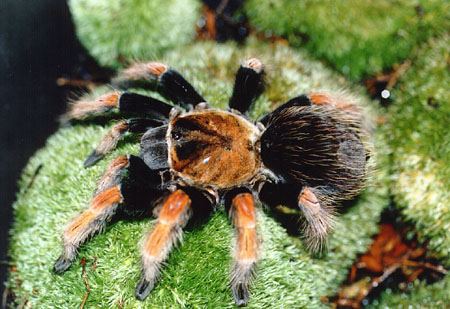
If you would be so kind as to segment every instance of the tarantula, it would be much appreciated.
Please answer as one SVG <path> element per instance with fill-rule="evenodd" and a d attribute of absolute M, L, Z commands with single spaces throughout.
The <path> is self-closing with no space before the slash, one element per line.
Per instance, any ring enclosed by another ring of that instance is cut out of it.
<path fill-rule="evenodd" d="M 67 225 L 63 234 L 63 252 L 54 265 L 54 272 L 61 273 L 68 269 L 75 259 L 78 247 L 120 212 L 135 213 L 152 210 L 158 219 L 142 247 L 142 278 L 137 285 L 134 295 L 141 300 L 147 297 L 157 281 L 162 264 L 175 244 L 182 236 L 182 229 L 193 213 L 209 212 L 223 201 L 236 231 L 235 259 L 231 275 L 231 287 L 236 305 L 247 305 L 249 287 L 257 261 L 259 244 L 255 206 L 260 199 L 270 205 L 291 204 L 303 212 L 305 240 L 311 250 L 316 251 L 322 247 L 333 225 L 334 207 L 339 201 L 352 197 L 359 192 L 364 182 L 368 155 L 364 142 L 361 115 L 357 107 L 349 100 L 331 97 L 322 93 L 312 93 L 295 97 L 254 123 L 246 119 L 253 102 L 264 92 L 264 67 L 260 60 L 252 58 L 243 62 L 237 72 L 233 91 L 227 112 L 211 108 L 203 97 L 175 70 L 161 63 L 138 63 L 125 70 L 111 82 L 115 88 L 124 89 L 138 85 L 155 90 L 175 104 L 174 106 L 153 98 L 129 92 L 111 92 L 91 101 L 80 101 L 73 105 L 67 114 L 70 119 L 81 119 L 114 111 L 139 114 L 141 118 L 131 118 L 115 125 L 85 161 L 85 166 L 93 165 L 115 147 L 118 141 L 127 133 L 142 133 L 140 157 L 129 155 L 120 156 L 113 160 L 100 180 L 88 208 Z"/>

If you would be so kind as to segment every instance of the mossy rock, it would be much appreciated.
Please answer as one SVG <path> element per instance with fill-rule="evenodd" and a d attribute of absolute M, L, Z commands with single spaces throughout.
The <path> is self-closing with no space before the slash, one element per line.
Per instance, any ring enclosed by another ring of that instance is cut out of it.
<path fill-rule="evenodd" d="M 69 0 L 70 8 L 76 28 L 77 36 L 93 57 L 102 65 L 114 67 L 123 67 L 123 62 L 139 59 L 147 59 L 160 56 L 168 50 L 191 42 L 195 37 L 195 25 L 199 18 L 200 1 L 190 0 L 154 0 L 150 1 L 136 0 Z"/>
<path fill-rule="evenodd" d="M 159 283 L 144 302 L 134 299 L 134 288 L 140 277 L 140 241 L 154 224 L 154 220 L 120 221 L 108 226 L 105 232 L 83 245 L 76 261 L 68 271 L 61 275 L 53 274 L 52 267 L 61 250 L 61 235 L 64 225 L 86 207 L 97 182 L 110 160 L 122 154 L 139 154 L 138 145 L 123 143 L 112 153 L 92 168 L 83 169 L 83 162 L 111 125 L 105 127 L 84 123 L 61 129 L 48 139 L 46 147 L 36 153 L 25 169 L 20 184 L 20 191 L 14 204 L 15 222 L 12 231 L 10 254 L 15 271 L 10 273 L 9 285 L 18 298 L 18 304 L 27 299 L 32 307 L 47 308 L 72 308 L 80 305 L 86 292 L 81 263 L 83 256 L 87 263 L 86 272 L 91 292 L 87 300 L 87 307 L 117 308 L 119 301 L 127 308 L 168 307 L 194 307 L 231 308 L 234 304 L 229 282 L 233 230 L 224 211 L 220 208 L 206 224 L 193 226 L 185 232 L 184 243 L 171 253 Z M 379 175 L 371 181 L 366 191 L 355 204 L 340 216 L 336 228 L 329 241 L 329 251 L 320 257 L 314 257 L 306 251 L 301 239 L 289 235 L 279 222 L 262 209 L 258 210 L 259 228 L 262 250 L 256 278 L 251 290 L 249 308 L 274 307 L 278 308 L 301 307 L 316 308 L 322 306 L 322 296 L 335 294 L 357 255 L 366 251 L 373 234 L 377 232 L 380 213 L 387 202 L 386 191 L 379 183 Z M 214 106 L 224 108 L 231 93 L 235 73 L 242 59 L 256 55 L 267 64 L 267 91 L 257 102 L 251 118 L 255 118 L 298 94 L 315 90 L 335 91 L 349 86 L 342 77 L 331 72 L 321 64 L 310 60 L 307 56 L 280 45 L 262 45 L 252 40 L 247 47 L 239 47 L 233 44 L 217 45 L 213 43 L 201 43 L 167 53 L 165 62 L 180 70 L 209 101 Z M 374 119 L 373 108 L 360 89 L 353 89 L 353 93 L 369 111 L 370 119 Z M 34 172 L 41 163 L 43 166 L 31 187 L 27 188 Z M 383 140 L 379 138 L 376 142 L 382 147 Z M 95 270 L 90 267 L 96 260 Z M 107 91 L 106 87 L 97 92 Z"/>
<path fill-rule="evenodd" d="M 354 79 L 358 79 L 376 74 L 406 59 L 417 44 L 446 31 L 450 28 L 450 2 L 438 0 L 413 1 L 407 0 L 391 1 L 387 0 L 375 1 L 355 1 L 351 0 L 337 1 L 320 0 L 316 1 L 308 1 L 274 0 L 264 1 L 250 0 L 246 2 L 245 11 L 249 16 L 251 24 L 259 30 L 287 38 L 291 45 L 306 47 L 310 53 L 316 57 L 325 59 L 341 72 Z"/>
<path fill-rule="evenodd" d="M 386 122 L 381 131 L 387 138 L 388 147 L 384 149 L 382 166 L 389 170 L 386 179 L 396 206 L 405 220 L 415 226 L 420 242 L 426 244 L 432 256 L 441 258 L 440 263 L 449 268 L 450 262 L 450 133 L 448 129 L 450 121 L 450 95 L 448 89 L 450 81 L 449 58 L 450 35 L 447 34 L 430 40 L 422 45 L 412 59 L 412 64 L 391 94 L 392 102 L 387 111 Z M 434 283 L 416 280 L 411 283 L 406 292 L 394 293 L 391 289 L 383 291 L 380 297 L 370 306 L 376 308 L 448 308 L 450 301 L 450 275 L 448 274 L 441 280 Z"/>
<path fill-rule="evenodd" d="M 415 224 L 422 240 L 428 242 L 428 247 L 442 256 L 450 266 L 450 133 L 449 129 L 450 119 L 450 96 L 449 89 L 450 81 L 449 58 L 450 34 L 438 38 L 434 38 L 422 46 L 413 60 L 413 64 L 402 78 L 400 83 L 392 93 L 393 102 L 388 111 L 387 123 L 384 128 L 385 135 L 389 137 L 388 141 L 391 160 L 391 177 L 390 182 L 391 192 L 404 217 Z"/>

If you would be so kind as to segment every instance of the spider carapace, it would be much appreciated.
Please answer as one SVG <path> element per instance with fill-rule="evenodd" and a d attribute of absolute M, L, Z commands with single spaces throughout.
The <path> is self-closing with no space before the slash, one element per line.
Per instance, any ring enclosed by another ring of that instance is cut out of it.
<path fill-rule="evenodd" d="M 174 171 L 189 184 L 201 186 L 214 186 L 221 189 L 232 188 L 249 182 L 261 166 L 259 153 L 256 143 L 259 139 L 259 130 L 244 118 L 232 113 L 223 111 L 199 111 L 175 119 L 170 123 L 168 133 L 169 164 Z"/>
<path fill-rule="evenodd" d="M 321 249 L 333 225 L 335 205 L 341 200 L 348 199 L 360 192 L 365 179 L 368 154 L 360 112 L 352 100 L 345 96 L 333 97 L 323 93 L 312 93 L 295 97 L 255 122 L 250 122 L 246 116 L 252 105 L 264 90 L 264 66 L 258 59 L 252 58 L 243 62 L 236 75 L 236 79 L 228 110 L 224 111 L 211 108 L 197 91 L 175 70 L 161 63 L 138 63 L 125 70 L 111 82 L 118 89 L 140 86 L 155 90 L 174 103 L 174 106 L 153 98 L 125 91 L 112 92 L 90 101 L 80 101 L 72 105 L 67 115 L 71 119 L 82 119 L 117 110 L 121 113 L 139 115 L 118 123 L 111 129 L 85 162 L 85 166 L 93 165 L 114 148 L 119 140 L 127 133 L 141 133 L 141 156 L 125 155 L 113 160 L 98 184 L 88 208 L 69 223 L 63 233 L 63 252 L 54 265 L 54 272 L 60 273 L 68 269 L 75 259 L 80 245 L 106 225 L 115 215 L 124 212 L 135 216 L 152 210 L 158 220 L 142 245 L 142 277 L 135 290 L 136 297 L 141 300 L 148 296 L 158 279 L 162 264 L 175 244 L 182 236 L 182 229 L 192 215 L 202 215 L 213 210 L 215 205 L 224 203 L 236 232 L 233 267 L 231 271 L 231 288 L 235 302 L 240 306 L 247 304 L 250 285 L 258 258 L 259 239 L 257 233 L 257 217 L 255 209 L 260 200 L 271 206 L 282 204 L 302 210 L 303 232 L 307 245 L 312 251 Z"/>

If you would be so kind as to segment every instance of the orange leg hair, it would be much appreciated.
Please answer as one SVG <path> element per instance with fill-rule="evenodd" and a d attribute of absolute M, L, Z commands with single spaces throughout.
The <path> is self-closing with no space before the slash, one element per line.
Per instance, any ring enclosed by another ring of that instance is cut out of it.
<path fill-rule="evenodd" d="M 181 190 L 177 190 L 169 196 L 160 209 L 158 215 L 158 220 L 155 226 L 150 233 L 142 249 L 142 263 L 143 275 L 135 290 L 135 294 L 138 299 L 143 300 L 150 292 L 153 288 L 157 280 L 160 273 L 161 264 L 165 261 L 169 253 L 177 241 L 182 239 L 182 227 L 185 225 L 191 214 L 191 200 L 187 194 Z"/>
<path fill-rule="evenodd" d="M 126 133 L 143 133 L 150 128 L 162 125 L 162 123 L 158 121 L 150 119 L 140 118 L 131 118 L 114 125 L 110 130 L 104 137 L 95 150 L 91 152 L 91 153 L 85 161 L 83 166 L 87 167 L 91 166 L 101 159 L 115 148 L 120 139 L 122 139 Z"/>
<path fill-rule="evenodd" d="M 118 205 L 124 202 L 119 181 L 120 175 L 124 169 L 129 166 L 129 160 L 128 156 L 120 156 L 111 162 L 106 172 L 98 184 L 97 189 L 91 202 L 88 208 L 69 223 L 66 227 L 62 237 L 63 243 L 63 253 L 56 262 L 54 266 L 54 272 L 60 273 L 68 269 L 76 257 L 78 247 L 92 235 L 97 232 L 103 229 L 107 221 L 109 221 L 116 212 Z"/>
<path fill-rule="evenodd" d="M 258 257 L 258 248 L 259 242 L 256 229 L 257 225 L 253 194 L 249 193 L 240 193 L 232 199 L 230 214 L 232 221 L 236 229 L 237 236 L 235 254 L 235 263 L 233 267 L 231 278 L 231 283 L 233 294 L 235 301 L 238 306 L 245 306 L 248 302 L 248 290 L 251 282 Z"/>
<path fill-rule="evenodd" d="M 158 171 L 151 170 L 143 161 L 141 158 L 131 155 L 124 155 L 118 157 L 111 162 L 107 170 L 100 180 L 95 191 L 89 207 L 69 223 L 66 227 L 62 236 L 63 246 L 63 253 L 55 263 L 54 270 L 58 274 L 68 269 L 76 257 L 79 246 L 95 233 L 101 231 L 114 215 L 120 211 L 130 215 L 137 213 L 145 213 L 152 208 L 155 195 L 162 192 L 157 189 L 155 189 L 161 180 Z M 125 203 L 127 207 L 122 207 Z"/>
<path fill-rule="evenodd" d="M 311 187 L 305 187 L 299 195 L 298 199 L 299 207 L 303 212 L 306 220 L 305 231 L 305 236 L 308 248 L 314 252 L 320 251 L 326 242 L 328 233 L 331 231 L 334 223 L 334 215 L 332 207 L 322 205 Z"/>
<path fill-rule="evenodd" d="M 118 106 L 121 93 L 119 92 L 110 92 L 99 97 L 94 100 L 82 100 L 78 101 L 71 105 L 69 110 L 65 117 L 68 119 L 84 119 L 92 115 L 96 115 L 105 113 L 112 110 Z"/>
<path fill-rule="evenodd" d="M 308 95 L 314 105 L 329 105 L 335 108 L 344 112 L 355 113 L 361 113 L 361 109 L 357 105 L 353 103 L 350 97 L 346 98 L 336 97 L 332 97 L 327 94 L 323 93 L 309 93 Z"/>
<path fill-rule="evenodd" d="M 92 116 L 104 114 L 116 110 L 123 112 L 139 113 L 140 114 L 162 119 L 167 119 L 173 106 L 159 100 L 149 97 L 130 92 L 117 92 L 110 92 L 95 99 L 82 99 L 73 103 L 62 120 L 67 121 L 73 119 L 85 119 Z M 116 129 L 120 132 L 120 127 Z"/>
<path fill-rule="evenodd" d="M 93 198 L 88 208 L 68 224 L 63 235 L 63 253 L 56 262 L 54 266 L 54 270 L 56 273 L 60 273 L 68 269 L 76 257 L 78 247 L 84 242 L 93 234 L 104 228 L 106 222 L 109 221 L 116 212 L 118 205 L 123 202 L 123 199 L 120 190 L 120 185 L 116 185 L 101 192 Z"/>

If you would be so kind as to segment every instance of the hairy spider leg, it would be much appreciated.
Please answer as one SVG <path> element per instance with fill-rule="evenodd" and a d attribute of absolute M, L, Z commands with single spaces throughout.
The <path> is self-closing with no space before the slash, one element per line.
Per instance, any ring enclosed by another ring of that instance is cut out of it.
<path fill-rule="evenodd" d="M 234 300 L 238 306 L 245 306 L 248 302 L 248 293 L 249 287 L 253 278 L 258 256 L 259 241 L 256 230 L 257 226 L 254 197 L 249 191 L 236 194 L 231 201 L 230 216 L 236 231 L 236 244 L 234 256 L 235 260 L 231 276 L 231 284 Z"/>
<path fill-rule="evenodd" d="M 173 102 L 174 104 L 186 107 L 193 106 L 206 101 L 182 75 L 176 70 L 158 62 L 150 62 L 148 63 L 136 63 L 123 71 L 115 78 L 112 81 L 113 86 L 123 89 L 127 89 L 133 87 L 137 87 L 145 89 L 155 90 L 167 99 Z"/>
<path fill-rule="evenodd" d="M 321 194 L 320 189 L 307 187 L 304 187 L 298 197 L 298 204 L 304 215 L 306 220 L 304 226 L 304 235 L 308 249 L 313 252 L 317 252 L 324 248 L 327 240 L 327 236 L 331 231 L 335 222 L 334 209 L 333 207 L 327 205 L 324 201 L 320 201 Z"/>
<path fill-rule="evenodd" d="M 142 265 L 143 275 L 136 287 L 135 292 L 135 296 L 140 300 L 145 299 L 153 288 L 159 277 L 161 265 L 167 258 L 169 253 L 177 241 L 181 241 L 182 237 L 182 229 L 187 222 L 192 212 L 191 205 L 191 200 L 187 194 L 179 189 L 170 194 L 159 210 L 157 223 L 148 236 L 142 249 Z"/>
<path fill-rule="evenodd" d="M 118 109 L 120 112 L 137 113 L 143 116 L 148 116 L 161 119 L 168 119 L 171 110 L 173 106 L 159 100 L 149 97 L 130 92 L 120 92 L 116 91 L 107 93 L 93 100 L 80 100 L 71 106 L 68 112 L 64 117 L 68 119 L 84 119 L 92 116 L 104 114 Z"/>
<path fill-rule="evenodd" d="M 99 144 L 96 149 L 92 151 L 85 161 L 83 166 L 88 167 L 93 165 L 97 162 L 116 147 L 119 140 L 123 138 L 127 133 L 145 133 L 148 129 L 158 127 L 164 124 L 163 123 L 152 119 L 140 118 L 130 118 L 117 124 L 110 129 Z"/>
<path fill-rule="evenodd" d="M 147 116 L 164 120 L 169 118 L 170 112 L 173 106 L 153 98 L 129 92 L 112 92 L 101 96 L 94 100 L 82 100 L 75 103 L 67 113 L 66 118 L 71 119 L 83 119 L 90 116 L 99 115 L 115 110 L 128 113 L 136 113 L 142 115 L 143 117 Z M 145 133 L 147 129 L 157 127 L 163 125 L 163 122 L 146 118 L 133 118 L 119 123 L 112 128 L 103 139 L 95 150 L 93 150 L 85 161 L 83 166 L 87 167 L 92 166 L 112 150 L 116 147 L 118 141 L 127 133 Z"/>
<path fill-rule="evenodd" d="M 68 269 L 75 259 L 79 246 L 95 233 L 104 229 L 106 225 L 118 211 L 119 206 L 127 202 L 128 208 L 123 211 L 132 214 L 135 212 L 144 212 L 147 205 L 139 205 L 143 200 L 149 201 L 149 195 L 159 196 L 155 185 L 160 182 L 160 175 L 156 172 L 149 169 L 139 157 L 131 156 L 120 156 L 112 161 L 104 175 L 99 182 L 96 190 L 88 208 L 67 224 L 62 237 L 63 245 L 63 253 L 54 264 L 54 272 L 61 273 Z"/>
<path fill-rule="evenodd" d="M 308 95 L 311 100 L 312 103 L 316 105 L 324 105 L 322 104 L 330 105 L 339 110 L 344 111 L 352 112 L 356 112 L 360 113 L 359 107 L 355 104 L 353 104 L 349 98 L 345 99 L 341 99 L 338 97 L 332 97 L 327 94 L 323 93 L 309 93 Z"/>
<path fill-rule="evenodd" d="M 343 112 L 348 113 L 355 115 L 352 120 L 359 123 L 360 119 L 356 119 L 355 117 L 359 118 L 361 111 L 357 105 L 352 102 L 349 98 L 343 99 L 336 98 L 323 93 L 315 93 L 303 94 L 293 98 L 288 101 L 280 106 L 276 109 L 259 120 L 262 124 L 267 124 L 272 116 L 280 113 L 284 109 L 296 106 L 328 105 L 339 110 Z"/>
<path fill-rule="evenodd" d="M 237 110 L 244 114 L 247 113 L 250 108 L 252 103 L 264 92 L 264 67 L 261 61 L 256 58 L 250 58 L 242 63 L 236 74 L 233 92 L 229 102 L 229 108 L 232 109 Z"/>

